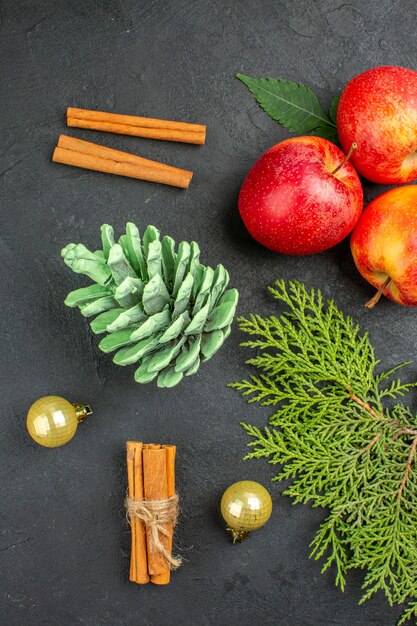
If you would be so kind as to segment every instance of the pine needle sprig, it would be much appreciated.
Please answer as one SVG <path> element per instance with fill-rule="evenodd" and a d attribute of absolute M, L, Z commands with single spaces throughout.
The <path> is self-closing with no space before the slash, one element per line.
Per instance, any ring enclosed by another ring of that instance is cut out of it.
<path fill-rule="evenodd" d="M 400 625 L 417 616 L 417 418 L 399 399 L 417 385 L 396 378 L 397 371 L 408 362 L 382 372 L 367 333 L 361 333 L 359 326 L 341 312 L 331 300 L 325 303 L 321 291 L 308 290 L 301 283 L 278 280 L 269 290 L 273 298 L 286 307 L 280 315 L 265 317 L 254 315 L 239 319 L 240 327 L 250 338 L 241 344 L 254 350 L 257 354 L 246 362 L 259 372 L 230 385 L 240 391 L 250 402 L 273 408 L 268 427 L 262 429 L 246 423 L 242 424 L 250 438 L 247 459 L 265 458 L 273 465 L 279 466 L 275 481 L 291 481 L 283 493 L 297 502 L 325 508 L 328 514 L 311 543 L 311 557 L 324 560 L 322 572 L 333 566 L 337 585 L 344 590 L 349 569 L 359 568 L 364 571 L 362 603 L 379 591 L 383 592 L 391 605 L 409 603 L 400 620 Z"/>

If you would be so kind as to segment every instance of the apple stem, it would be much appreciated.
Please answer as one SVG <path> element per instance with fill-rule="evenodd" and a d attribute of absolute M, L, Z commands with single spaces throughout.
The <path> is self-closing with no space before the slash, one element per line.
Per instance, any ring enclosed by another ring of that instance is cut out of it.
<path fill-rule="evenodd" d="M 350 149 L 348 153 L 343 160 L 331 173 L 331 175 L 335 175 L 349 160 L 353 152 L 357 147 L 357 143 L 353 142 Z"/>
<path fill-rule="evenodd" d="M 391 281 L 391 277 L 389 276 L 388 276 L 377 292 L 365 305 L 365 307 L 369 309 L 373 309 L 380 299 L 385 289 Z"/>

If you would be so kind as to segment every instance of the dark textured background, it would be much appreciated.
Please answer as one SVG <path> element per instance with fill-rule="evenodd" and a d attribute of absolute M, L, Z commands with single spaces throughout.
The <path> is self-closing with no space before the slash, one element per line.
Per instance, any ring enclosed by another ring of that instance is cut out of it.
<path fill-rule="evenodd" d="M 150 222 L 175 238 L 199 241 L 206 264 L 224 263 L 241 295 L 239 313 L 273 311 L 264 288 L 277 277 L 296 278 L 321 289 L 367 328 L 381 358 L 389 365 L 414 357 L 417 342 L 415 312 L 383 300 L 372 314 L 364 312 L 363 303 L 374 292 L 356 272 L 346 242 L 327 253 L 310 258 L 281 257 L 261 248 L 247 236 L 236 211 L 237 194 L 247 170 L 267 147 L 289 135 L 268 117 L 234 76 L 237 71 L 256 76 L 279 76 L 303 82 L 315 90 L 325 106 L 352 76 L 376 64 L 414 65 L 417 52 L 414 0 L 320 1 L 226 1 L 51 0 L 39 1 L 3 0 L 0 6 L 1 34 L 1 191 L 0 270 L 2 279 L 0 469 L 0 588 L 2 624 L 6 626 L 194 625 L 383 626 L 392 624 L 399 611 L 390 609 L 382 596 L 358 608 L 361 575 L 351 575 L 345 594 L 335 589 L 331 573 L 320 575 L 320 565 L 307 559 L 309 543 L 324 513 L 281 499 L 279 484 L 268 484 L 274 469 L 261 460 L 243 464 L 246 438 L 238 423 L 243 418 L 263 425 L 269 412 L 245 405 L 239 394 L 224 385 L 247 374 L 237 327 L 220 353 L 172 391 L 134 384 L 131 370 L 113 366 L 110 357 L 101 354 L 84 318 L 62 304 L 66 293 L 82 282 L 61 263 L 60 250 L 69 241 L 98 246 L 100 224 L 110 222 L 120 234 L 129 219 L 143 228 Z M 129 534 L 122 509 L 126 483 L 124 446 L 128 438 L 178 444 L 177 474 L 183 512 L 176 539 L 187 560 L 167 588 L 138 587 L 128 582 Z M 69 134 L 193 170 L 196 175 L 188 191 L 51 164 L 52 149 L 60 132 L 65 132 L 65 110 L 67 105 L 207 123 L 207 145 L 199 147 L 69 129 Z M 275 509 L 270 524 L 241 546 L 231 546 L 218 516 L 218 502 L 225 486 L 244 477 L 257 480 L 270 487 Z M 67 447 L 49 451 L 31 442 L 24 428 L 27 409 L 38 396 L 51 393 L 91 403 L 95 412 Z M 366 199 L 374 198 L 382 188 L 366 183 Z"/>

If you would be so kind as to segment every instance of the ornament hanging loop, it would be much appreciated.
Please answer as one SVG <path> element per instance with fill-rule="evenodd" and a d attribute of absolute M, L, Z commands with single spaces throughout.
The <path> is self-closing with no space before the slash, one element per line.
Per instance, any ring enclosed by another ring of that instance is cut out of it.
<path fill-rule="evenodd" d="M 234 529 L 228 526 L 227 525 L 226 529 L 231 535 L 232 536 L 233 544 L 238 543 L 240 543 L 248 537 L 250 533 L 249 531 L 239 530 Z"/>
<path fill-rule="evenodd" d="M 92 414 L 92 410 L 91 405 L 86 405 L 78 403 L 70 403 L 74 406 L 78 422 L 81 422 L 85 420 L 88 416 Z"/>

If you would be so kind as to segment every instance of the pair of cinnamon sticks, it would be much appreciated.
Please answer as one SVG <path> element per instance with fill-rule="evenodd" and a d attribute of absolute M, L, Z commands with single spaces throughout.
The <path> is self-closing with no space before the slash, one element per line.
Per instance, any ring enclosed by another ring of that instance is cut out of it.
<path fill-rule="evenodd" d="M 52 157 L 52 161 L 87 169 L 170 185 L 182 188 L 188 188 L 193 174 L 189 171 L 173 167 L 128 153 L 108 148 L 103 146 L 64 135 L 61 135 Z M 205 144 L 206 126 L 200 125 L 149 118 L 109 113 L 72 108 L 67 108 L 67 125 L 75 127 L 164 140 L 198 144 Z"/>
<path fill-rule="evenodd" d="M 145 444 L 140 442 L 128 441 L 126 445 L 127 449 L 128 497 L 137 501 L 163 501 L 175 496 L 175 463 L 176 447 L 171 445 Z M 137 517 L 132 517 L 130 521 L 132 534 L 131 545 L 130 580 L 139 584 L 145 584 L 149 582 L 160 585 L 168 584 L 170 580 L 170 568 L 166 561 L 160 553 L 152 549 L 151 528 L 146 526 L 144 522 Z M 173 527 L 171 523 L 166 529 L 167 533 L 162 535 L 158 538 L 171 553 L 172 550 Z"/>

